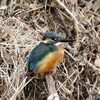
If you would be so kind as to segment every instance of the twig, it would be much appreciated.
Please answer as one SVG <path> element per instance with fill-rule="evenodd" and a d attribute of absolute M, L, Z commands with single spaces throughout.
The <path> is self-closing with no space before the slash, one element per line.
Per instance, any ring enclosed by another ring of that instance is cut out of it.
<path fill-rule="evenodd" d="M 75 61 L 80 61 L 77 59 L 70 53 L 66 50 L 65 49 L 65 53 L 66 53 Z"/>
<path fill-rule="evenodd" d="M 46 75 L 46 80 L 49 92 L 49 96 L 50 95 L 47 99 L 48 100 L 60 100 L 59 95 L 58 97 L 57 91 L 55 87 L 55 81 L 54 81 L 52 76 L 50 75 Z"/>
<path fill-rule="evenodd" d="M 86 63 L 87 64 L 92 68 L 99 73 L 100 73 L 100 69 L 98 68 L 94 65 L 88 61 L 87 60 L 85 61 Z"/>
<path fill-rule="evenodd" d="M 75 24 L 77 27 L 78 30 L 78 25 L 79 23 L 75 16 L 73 15 L 74 14 L 69 11 L 71 10 L 68 10 L 64 4 L 59 0 L 56 0 L 59 4 L 60 5 L 64 8 L 67 12 L 74 20 Z"/>
<path fill-rule="evenodd" d="M 25 78 L 20 85 L 16 91 L 10 99 L 11 100 L 15 100 L 15 99 L 17 96 L 28 83 L 33 80 L 34 77 L 32 77 L 27 83 L 26 81 L 27 77 L 25 77 Z M 26 82 L 26 83 L 25 84 L 25 82 Z"/>
<path fill-rule="evenodd" d="M 79 42 L 80 38 L 79 40 L 80 35 L 79 31 L 80 33 L 81 31 L 79 27 L 79 25 L 82 26 L 78 21 L 71 11 L 68 9 L 67 8 L 64 4 L 64 3 L 59 0 L 55 0 L 59 3 L 59 5 L 63 7 L 67 13 L 71 16 L 74 22 L 74 25 L 77 36 L 75 37 L 77 37 L 76 40 L 77 38 L 74 48 L 75 48 L 74 51 L 75 56 L 76 55 L 78 51 L 77 47 L 78 49 L 80 46 Z"/>

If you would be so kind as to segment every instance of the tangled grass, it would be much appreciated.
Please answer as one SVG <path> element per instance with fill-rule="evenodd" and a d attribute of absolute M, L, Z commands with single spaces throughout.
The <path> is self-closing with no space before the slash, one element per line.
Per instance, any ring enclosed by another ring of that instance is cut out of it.
<path fill-rule="evenodd" d="M 62 100 L 100 100 L 100 1 L 98 0 L 13 0 L 9 0 L 6 4 L 6 0 L 2 0 L 0 3 L 0 99 L 3 100 L 46 100 L 48 93 L 47 85 L 45 80 L 38 80 L 35 76 L 31 78 L 27 78 L 25 69 L 26 65 L 26 56 L 28 51 L 37 43 L 41 41 L 42 33 L 48 31 L 55 31 L 59 33 L 62 38 L 70 39 L 75 41 L 65 44 L 65 57 L 62 63 L 57 66 L 56 72 L 53 76 L 55 81 L 56 89 L 61 99 Z"/>

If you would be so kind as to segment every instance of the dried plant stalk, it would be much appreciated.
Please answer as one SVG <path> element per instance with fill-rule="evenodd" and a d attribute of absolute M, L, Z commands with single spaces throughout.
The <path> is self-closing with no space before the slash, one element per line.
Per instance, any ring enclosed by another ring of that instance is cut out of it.
<path fill-rule="evenodd" d="M 52 75 L 47 75 L 46 77 L 47 87 L 48 85 L 49 95 L 50 95 L 47 100 L 59 100 L 59 95 L 58 97 L 57 91 L 55 87 L 55 81 L 53 79 Z"/>

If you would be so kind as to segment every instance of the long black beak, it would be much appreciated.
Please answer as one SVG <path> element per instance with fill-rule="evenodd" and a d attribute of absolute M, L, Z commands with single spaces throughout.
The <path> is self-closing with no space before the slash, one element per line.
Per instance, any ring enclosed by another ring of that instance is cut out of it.
<path fill-rule="evenodd" d="M 58 40 L 54 40 L 57 42 L 72 42 L 76 40 L 68 40 L 60 39 Z"/>

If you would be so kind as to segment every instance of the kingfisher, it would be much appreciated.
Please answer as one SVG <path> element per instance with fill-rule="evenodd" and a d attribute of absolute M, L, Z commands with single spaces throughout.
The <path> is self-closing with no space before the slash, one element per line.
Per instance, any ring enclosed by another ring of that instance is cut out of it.
<path fill-rule="evenodd" d="M 32 49 L 29 53 L 27 57 L 27 67 L 28 73 L 32 73 L 46 75 L 50 73 L 52 73 L 55 68 L 57 64 L 59 64 L 63 61 L 64 55 L 64 41 L 62 40 L 60 40 L 59 36 L 58 38 L 58 33 L 56 32 L 45 32 L 43 35 L 43 41 L 42 41 L 33 48 Z"/>

